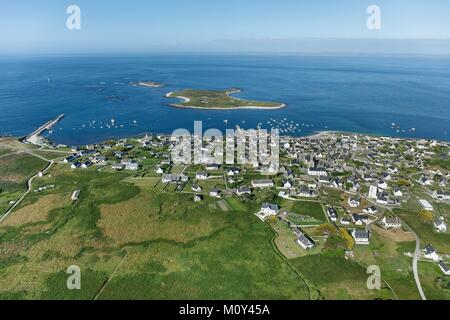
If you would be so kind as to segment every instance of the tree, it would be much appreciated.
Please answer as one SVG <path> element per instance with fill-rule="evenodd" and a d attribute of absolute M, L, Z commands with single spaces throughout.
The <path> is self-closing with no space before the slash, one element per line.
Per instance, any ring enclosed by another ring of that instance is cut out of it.
<path fill-rule="evenodd" d="M 326 235 L 335 235 L 336 233 L 336 229 L 332 224 L 326 223 L 317 227 L 318 231 L 323 234 Z"/>
<path fill-rule="evenodd" d="M 339 230 L 339 235 L 346 241 L 347 247 L 349 250 L 353 249 L 354 245 L 355 245 L 355 241 L 353 238 L 345 228 L 343 228 Z"/>
<path fill-rule="evenodd" d="M 419 213 L 419 215 L 423 220 L 425 222 L 431 222 L 433 219 L 433 213 L 431 211 L 423 210 Z"/>

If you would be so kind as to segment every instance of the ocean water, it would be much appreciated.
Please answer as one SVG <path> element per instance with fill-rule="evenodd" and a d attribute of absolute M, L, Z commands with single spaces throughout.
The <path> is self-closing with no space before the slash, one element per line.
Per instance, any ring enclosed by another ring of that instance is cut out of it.
<path fill-rule="evenodd" d="M 146 132 L 169 133 L 178 128 L 185 128 L 193 132 L 194 120 L 202 120 L 204 129 L 215 128 L 222 130 L 235 127 L 254 128 L 260 123 L 269 130 L 273 124 L 282 121 L 292 123 L 296 129 L 291 135 L 302 136 L 318 131 L 335 130 L 393 136 L 450 140 L 450 58 L 433 57 L 339 56 L 176 55 L 86 57 L 0 57 L 0 134 L 25 135 L 62 112 L 67 115 L 48 135 L 54 142 L 71 145 L 97 142 L 112 138 L 136 135 Z M 188 88 L 201 89 L 225 89 L 232 87 L 243 89 L 238 97 L 258 100 L 284 102 L 288 108 L 276 110 L 244 110 L 222 111 L 179 109 L 167 106 L 172 101 L 164 97 L 167 92 Z M 165 84 L 164 88 L 133 87 L 130 82 L 155 81 Z M 117 127 L 107 128 L 113 118 Z"/>

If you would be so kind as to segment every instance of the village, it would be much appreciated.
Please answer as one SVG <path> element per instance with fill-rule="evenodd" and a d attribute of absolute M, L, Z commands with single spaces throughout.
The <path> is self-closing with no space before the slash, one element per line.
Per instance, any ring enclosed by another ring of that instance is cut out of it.
<path fill-rule="evenodd" d="M 218 206 L 226 210 L 229 205 L 225 200 L 234 198 L 258 206 L 254 213 L 261 221 L 285 225 L 295 237 L 295 244 L 304 251 L 311 250 L 320 245 L 330 235 L 336 233 L 349 243 L 345 253 L 347 258 L 352 258 L 352 247 L 370 245 L 373 226 L 392 232 L 399 229 L 406 230 L 410 229 L 399 213 L 405 207 L 412 207 L 434 233 L 447 233 L 447 225 L 450 213 L 447 209 L 450 202 L 450 172 L 438 165 L 450 157 L 449 143 L 436 141 L 407 139 L 327 132 L 310 137 L 280 137 L 280 164 L 278 173 L 258 163 L 242 165 L 213 164 L 214 156 L 202 159 L 203 164 L 191 165 L 175 165 L 171 155 L 177 139 L 164 135 L 154 135 L 133 139 L 122 139 L 103 143 L 70 148 L 73 154 L 62 161 L 76 171 L 95 167 L 100 171 L 128 171 L 138 179 L 156 179 L 163 191 L 191 193 L 193 202 L 202 202 L 207 197 L 217 199 Z M 420 257 L 437 263 L 444 274 L 449 276 L 450 270 L 447 262 L 450 252 L 437 252 L 433 247 L 433 243 L 422 243 Z M 204 139 L 202 150 L 207 150 L 212 141 Z M 444 204 L 443 210 L 435 208 L 436 204 Z M 292 208 L 300 208 L 299 212 L 295 212 Z"/>

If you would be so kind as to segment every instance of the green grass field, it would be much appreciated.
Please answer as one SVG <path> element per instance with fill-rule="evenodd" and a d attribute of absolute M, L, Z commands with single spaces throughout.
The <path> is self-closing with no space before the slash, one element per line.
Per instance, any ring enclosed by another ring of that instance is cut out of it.
<path fill-rule="evenodd" d="M 24 191 L 26 187 L 26 181 L 40 170 L 41 170 L 48 164 L 45 161 L 31 155 L 24 153 L 15 153 L 9 154 L 6 150 L 4 155 L 0 157 L 0 215 L 4 213 L 11 205 L 10 202 L 18 199 Z"/>
<path fill-rule="evenodd" d="M 434 227 L 431 222 L 426 222 L 422 220 L 418 213 L 400 209 L 396 209 L 395 212 L 398 215 L 415 231 L 421 240 L 422 246 L 424 246 L 428 244 L 432 244 L 438 251 L 445 252 L 450 252 L 450 233 L 439 233 L 435 231 Z"/>
<path fill-rule="evenodd" d="M 67 198 L 74 189 L 81 190 L 80 199 L 75 203 L 56 208 L 50 201 L 40 205 L 40 216 L 30 220 L 30 212 L 42 195 L 33 194 L 19 207 L 20 213 L 12 224 L 0 227 L 0 298 L 91 299 L 162 299 L 166 298 L 205 299 L 309 299 L 309 290 L 302 280 L 273 249 L 271 243 L 274 234 L 266 224 L 262 223 L 251 213 L 246 213 L 239 207 L 240 211 L 229 211 L 215 210 L 212 201 L 194 205 L 189 195 L 160 193 L 150 185 L 142 187 L 124 181 L 126 173 L 109 173 L 92 170 L 70 170 L 58 165 L 52 171 L 52 177 L 38 178 L 37 183 L 54 183 L 57 189 L 47 194 Z M 82 277 L 82 290 L 74 291 L 66 289 L 66 268 L 71 265 L 80 265 Z"/>
<path fill-rule="evenodd" d="M 313 218 L 313 222 L 317 223 L 321 223 L 325 221 L 324 213 L 321 205 L 319 202 L 303 201 L 287 201 L 287 200 L 283 202 L 283 209 L 287 210 L 295 214 L 306 216 Z M 293 221 L 294 223 L 298 222 L 301 225 L 301 221 Z M 295 217 L 292 218 L 295 220 Z"/>

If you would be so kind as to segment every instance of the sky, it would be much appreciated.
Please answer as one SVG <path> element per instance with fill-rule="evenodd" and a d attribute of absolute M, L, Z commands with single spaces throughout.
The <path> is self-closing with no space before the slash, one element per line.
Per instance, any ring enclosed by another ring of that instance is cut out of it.
<path fill-rule="evenodd" d="M 424 53 L 450 54 L 450 0 L 444 0 L 262 0 L 70 0 L 22 0 L 18 1 L 0 0 L 0 54 L 23 54 L 46 53 L 54 54 L 81 53 L 146 53 L 166 51 L 219 51 L 234 52 L 247 51 L 278 52 L 315 51 L 319 52 L 372 51 L 402 53 L 400 51 Z M 81 10 L 81 30 L 69 30 L 66 26 L 67 15 L 66 10 L 69 5 L 78 5 Z M 381 30 L 368 30 L 366 23 L 369 16 L 366 11 L 369 5 L 378 5 L 381 10 Z"/>

